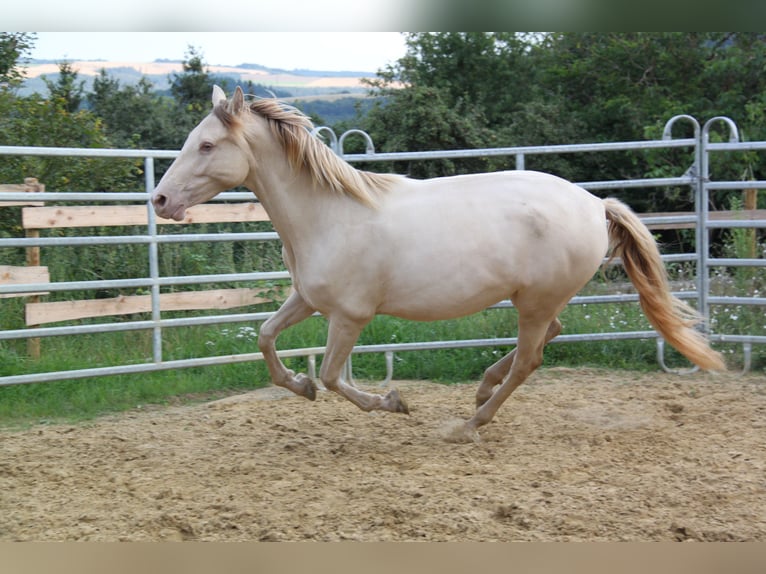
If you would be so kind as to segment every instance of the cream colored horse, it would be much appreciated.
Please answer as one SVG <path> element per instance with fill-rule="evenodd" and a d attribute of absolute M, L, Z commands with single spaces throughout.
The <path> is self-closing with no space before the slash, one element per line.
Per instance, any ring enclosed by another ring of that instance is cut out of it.
<path fill-rule="evenodd" d="M 595 273 L 612 242 L 612 255 L 621 257 L 650 322 L 665 339 L 704 370 L 724 370 L 722 358 L 692 326 L 699 319 L 693 310 L 671 295 L 657 247 L 649 231 L 627 207 L 615 199 L 601 200 L 578 186 L 551 175 L 526 170 L 421 180 L 362 172 L 350 166 L 309 133 L 310 120 L 275 100 L 259 99 L 247 103 L 239 87 L 229 102 L 218 86 L 213 91 L 213 111 L 190 134 L 179 155 L 155 189 L 152 199 L 157 215 L 181 220 L 187 208 L 207 201 L 226 189 L 242 185 L 253 191 L 266 210 L 283 243 L 283 257 L 293 281 L 294 293 L 261 328 L 258 342 L 274 383 L 313 400 L 317 391 L 311 378 L 288 370 L 276 355 L 275 340 L 280 332 L 319 311 L 329 321 L 327 345 L 319 376 L 327 389 L 335 391 L 365 411 L 376 409 L 408 413 L 408 408 L 395 389 L 383 396 L 361 390 L 341 380 L 342 369 L 363 327 L 378 313 L 422 321 L 452 318 L 474 313 L 508 297 L 518 310 L 518 348 L 487 369 L 476 395 L 477 411 L 462 429 L 462 437 L 475 438 L 477 428 L 488 423 L 508 396 L 541 364 L 544 345 L 561 332 L 558 314 Z"/>

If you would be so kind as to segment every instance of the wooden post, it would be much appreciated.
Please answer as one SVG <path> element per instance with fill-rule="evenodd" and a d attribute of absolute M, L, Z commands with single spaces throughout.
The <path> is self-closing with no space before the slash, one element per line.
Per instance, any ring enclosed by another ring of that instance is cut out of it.
<path fill-rule="evenodd" d="M 37 178 L 25 178 L 24 184 L 18 184 L 0 185 L 0 192 L 21 192 L 28 193 L 45 192 L 45 186 L 39 183 Z M 40 258 L 40 250 L 38 245 L 33 247 L 28 247 L 26 251 L 26 258 L 27 266 L 39 266 Z M 40 357 L 40 341 L 37 337 L 36 339 L 27 339 L 27 350 L 29 355 L 36 359 Z M 0 195 L 0 206 L 43 206 L 44 202 L 38 202 L 29 200 L 23 201 L 3 201 Z M 38 303 L 41 299 L 37 293 L 26 297 L 26 301 Z M 26 237 L 39 237 L 39 231 L 27 231 Z"/>
<path fill-rule="evenodd" d="M 753 211 L 757 209 L 757 196 L 758 190 L 753 188 L 754 189 L 745 189 L 743 193 L 744 195 L 744 209 L 747 211 Z M 757 252 L 756 229 L 752 228 L 747 229 L 748 245 L 748 258 L 755 258 Z"/>
<path fill-rule="evenodd" d="M 40 246 L 32 246 L 26 248 L 26 264 L 30 267 L 35 267 L 40 266 Z M 39 359 L 41 355 L 41 349 L 40 338 L 29 338 L 27 341 L 27 352 L 30 357 L 34 359 Z M 36 178 L 25 178 L 24 183 L 25 191 L 30 193 L 39 192 L 44 192 L 45 188 L 44 184 L 40 184 Z M 24 231 L 27 238 L 40 238 L 39 230 L 33 229 L 28 229 Z M 40 296 L 35 294 L 27 298 L 27 304 L 36 303 L 40 303 Z M 37 327 L 39 325 L 27 325 L 31 328 Z"/>
<path fill-rule="evenodd" d="M 26 262 L 28 267 L 36 266 L 40 266 L 40 250 L 39 246 L 27 247 L 26 258 Z M 41 355 L 41 351 L 40 338 L 27 338 L 27 352 L 30 357 L 34 359 L 39 359 Z M 26 238 L 40 238 L 39 230 L 26 230 Z M 32 295 L 27 298 L 27 305 L 40 302 L 40 295 Z M 29 325 L 26 327 L 33 328 L 37 327 L 40 325 Z"/>

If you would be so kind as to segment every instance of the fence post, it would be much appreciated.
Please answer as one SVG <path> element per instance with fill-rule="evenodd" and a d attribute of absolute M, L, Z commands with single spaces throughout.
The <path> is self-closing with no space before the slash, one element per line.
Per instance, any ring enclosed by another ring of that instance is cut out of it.
<path fill-rule="evenodd" d="M 735 143 L 739 141 L 739 135 L 737 126 L 730 118 L 723 116 L 717 116 L 708 120 L 703 126 L 700 141 L 700 152 L 701 164 L 700 177 L 701 185 L 699 217 L 699 224 L 702 228 L 702 250 L 700 262 L 701 268 L 697 273 L 702 277 L 703 287 L 701 291 L 701 304 L 699 309 L 706 321 L 709 321 L 710 311 L 709 297 L 710 293 L 710 276 L 707 262 L 710 258 L 709 211 L 709 190 L 708 185 L 710 178 L 709 152 L 707 148 L 709 141 L 709 135 L 712 124 L 716 122 L 724 122 L 729 129 L 729 143 Z M 709 325 L 706 325 L 706 331 L 709 331 Z"/>
<path fill-rule="evenodd" d="M 161 316 L 159 277 L 159 261 L 157 236 L 158 232 L 156 217 L 151 200 L 151 195 L 155 187 L 154 157 L 146 157 L 144 161 L 145 171 L 145 187 L 147 194 L 147 231 L 151 238 L 148 248 L 149 252 L 149 267 L 151 283 L 152 322 L 154 322 L 153 333 L 153 362 L 162 363 L 162 330 L 160 322 Z"/>
<path fill-rule="evenodd" d="M 706 234 L 706 226 L 701 215 L 702 193 L 703 183 L 702 164 L 701 128 L 698 121 L 693 116 L 682 114 L 673 117 L 665 124 L 662 137 L 663 140 L 672 140 L 672 127 L 678 120 L 685 120 L 692 124 L 694 131 L 694 162 L 687 172 L 691 174 L 693 181 L 691 185 L 694 198 L 696 220 L 695 225 L 696 286 L 697 292 L 697 307 L 700 313 L 706 304 L 706 295 L 707 283 L 703 281 L 703 274 L 706 270 L 706 247 L 702 239 L 703 235 Z"/>

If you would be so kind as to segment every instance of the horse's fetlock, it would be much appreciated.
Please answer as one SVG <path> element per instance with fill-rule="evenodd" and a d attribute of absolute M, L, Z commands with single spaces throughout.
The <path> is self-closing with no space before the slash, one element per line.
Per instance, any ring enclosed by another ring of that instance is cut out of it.
<path fill-rule="evenodd" d="M 322 382 L 327 390 L 335 392 L 339 391 L 340 384 L 339 380 L 335 379 L 331 380 L 326 380 L 322 379 Z"/>

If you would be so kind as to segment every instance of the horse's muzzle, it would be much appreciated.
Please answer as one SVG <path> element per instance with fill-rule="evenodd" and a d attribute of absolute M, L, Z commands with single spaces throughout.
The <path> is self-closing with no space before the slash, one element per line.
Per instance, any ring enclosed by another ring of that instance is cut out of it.
<path fill-rule="evenodd" d="M 151 200 L 156 214 L 161 217 L 168 219 L 173 219 L 177 221 L 183 220 L 185 213 L 185 207 L 182 205 L 174 206 L 171 201 L 166 195 L 155 191 Z"/>

